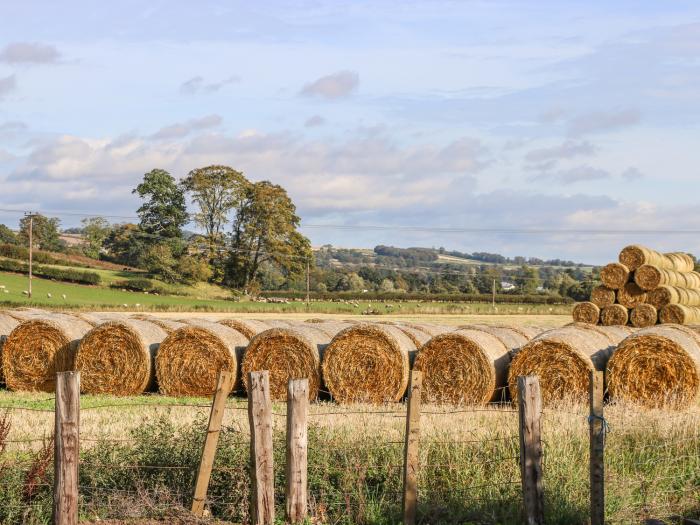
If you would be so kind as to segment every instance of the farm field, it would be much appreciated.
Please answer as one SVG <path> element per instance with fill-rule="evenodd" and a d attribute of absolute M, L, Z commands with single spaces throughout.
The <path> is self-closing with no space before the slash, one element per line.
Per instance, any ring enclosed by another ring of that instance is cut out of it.
<path fill-rule="evenodd" d="M 33 279 L 33 296 L 31 300 L 23 293 L 27 288 L 27 276 L 0 272 L 0 284 L 6 292 L 0 291 L 0 307 L 34 306 L 43 308 L 62 309 L 139 311 L 180 312 L 194 311 L 201 312 L 298 314 L 309 313 L 334 313 L 355 314 L 369 307 L 380 314 L 389 313 L 390 309 L 382 301 L 360 302 L 358 309 L 349 303 L 328 301 L 312 301 L 308 309 L 305 302 L 271 303 L 215 298 L 212 288 L 222 290 L 208 285 L 200 285 L 191 293 L 195 294 L 201 288 L 201 295 L 157 295 L 125 291 L 97 286 L 89 286 L 63 283 L 44 279 Z M 571 313 L 572 305 L 497 304 L 495 311 L 490 303 L 447 303 L 408 301 L 400 304 L 401 313 L 405 315 L 454 314 L 520 314 L 567 315 Z"/>

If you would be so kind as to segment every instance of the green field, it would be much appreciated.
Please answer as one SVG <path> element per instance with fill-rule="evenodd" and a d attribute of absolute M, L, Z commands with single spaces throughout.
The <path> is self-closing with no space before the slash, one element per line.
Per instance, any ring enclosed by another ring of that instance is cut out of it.
<path fill-rule="evenodd" d="M 572 306 L 561 305 L 497 304 L 495 310 L 490 303 L 447 303 L 408 301 L 394 304 L 377 301 L 361 301 L 357 307 L 347 302 L 321 301 L 312 301 L 308 307 L 303 301 L 294 301 L 287 303 L 268 303 L 245 300 L 224 299 L 215 296 L 222 293 L 222 288 L 206 284 L 190 287 L 188 295 L 157 295 L 119 290 L 101 286 L 87 286 L 34 278 L 33 283 L 33 296 L 31 300 L 23 293 L 27 288 L 27 276 L 10 273 L 0 273 L 0 307 L 36 306 L 44 308 L 63 309 L 149 311 L 183 311 L 289 313 L 330 313 L 359 314 L 369 309 L 377 314 L 428 315 L 450 314 L 543 315 L 569 315 Z M 97 270 L 106 277 L 121 273 L 105 270 Z"/>

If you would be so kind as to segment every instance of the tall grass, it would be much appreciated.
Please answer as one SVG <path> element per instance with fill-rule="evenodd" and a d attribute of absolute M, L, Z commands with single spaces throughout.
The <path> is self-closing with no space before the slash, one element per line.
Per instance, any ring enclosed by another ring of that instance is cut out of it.
<path fill-rule="evenodd" d="M 97 409 L 95 404 L 84 410 L 80 479 L 82 516 L 87 519 L 155 518 L 170 521 L 188 509 L 206 427 L 207 410 L 183 407 L 141 406 Z M 425 406 L 422 412 L 419 481 L 419 520 L 427 524 L 513 524 L 522 522 L 518 458 L 517 415 L 511 406 L 478 409 Z M 309 501 L 314 523 L 384 525 L 400 523 L 405 405 L 340 407 L 326 403 L 311 405 L 309 441 Z M 609 523 L 638 523 L 647 518 L 700 517 L 700 408 L 677 413 L 610 405 L 605 412 L 611 430 L 606 439 L 607 515 Z M 583 524 L 588 522 L 588 428 L 586 406 L 563 406 L 543 412 L 545 508 L 548 524 Z M 210 487 L 208 507 L 214 517 L 234 523 L 249 523 L 249 435 L 244 400 L 229 401 Z M 0 523 L 49 523 L 51 469 L 34 469 L 32 495 L 27 498 L 28 471 L 46 459 L 41 444 L 30 451 L 7 442 L 0 469 Z M 284 512 L 285 407 L 275 405 L 274 428 L 275 481 L 277 513 L 281 520 Z M 18 429 L 28 424 L 18 416 L 11 421 Z M 110 419 L 125 423 L 101 427 L 98 423 Z M 37 413 L 32 417 L 50 419 L 50 414 Z M 11 442 L 19 435 L 14 431 L 7 434 Z"/>

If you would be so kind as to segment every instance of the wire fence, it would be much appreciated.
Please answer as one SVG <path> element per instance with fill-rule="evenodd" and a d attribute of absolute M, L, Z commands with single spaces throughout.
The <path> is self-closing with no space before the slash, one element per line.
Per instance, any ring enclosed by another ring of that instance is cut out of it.
<path fill-rule="evenodd" d="M 86 402 L 81 412 L 79 499 L 81 517 L 94 520 L 168 519 L 189 515 L 211 404 L 164 401 L 160 403 L 130 403 L 105 400 Z M 516 405 L 500 400 L 485 407 L 424 405 L 420 409 L 420 439 L 417 473 L 418 522 L 427 523 L 522 523 L 523 516 L 520 421 Z M 407 404 L 342 406 L 325 401 L 308 406 L 308 512 L 317 523 L 400 523 L 403 509 Z M 674 413 L 644 410 L 612 405 L 606 407 L 605 478 L 607 523 L 640 523 L 653 518 L 672 523 L 675 516 L 700 516 L 700 408 Z M 0 523 L 51 523 L 54 478 L 52 429 L 54 410 L 33 405 L 3 407 L 0 412 Z M 547 523 L 586 523 L 589 518 L 589 407 L 572 405 L 542 409 L 542 475 Z M 228 399 L 205 504 L 209 516 L 235 523 L 251 523 L 251 436 L 247 400 L 232 398 Z M 286 479 L 285 468 L 287 414 L 284 405 L 274 404 L 272 412 L 275 510 L 278 516 L 284 516 Z"/>

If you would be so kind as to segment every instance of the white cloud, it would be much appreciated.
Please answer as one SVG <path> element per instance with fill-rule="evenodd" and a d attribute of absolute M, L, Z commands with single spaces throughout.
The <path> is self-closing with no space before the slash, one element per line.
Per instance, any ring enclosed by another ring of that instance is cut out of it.
<path fill-rule="evenodd" d="M 61 55 L 54 46 L 39 43 L 23 42 L 10 43 L 0 51 L 0 61 L 12 64 L 46 64 L 55 63 L 60 59 Z"/>
<path fill-rule="evenodd" d="M 359 85 L 359 76 L 357 72 L 351 71 L 341 71 L 336 73 L 324 76 L 304 86 L 300 92 L 301 95 L 329 99 L 337 99 L 347 97 L 354 93 L 357 89 Z"/>
<path fill-rule="evenodd" d="M 4 95 L 8 94 L 16 88 L 16 79 L 15 75 L 11 75 L 0 79 L 0 99 L 2 99 Z"/>
<path fill-rule="evenodd" d="M 308 128 L 312 127 L 316 127 L 324 125 L 327 121 L 322 117 L 318 115 L 315 115 L 306 120 L 304 126 Z"/>
<path fill-rule="evenodd" d="M 186 136 L 192 132 L 217 127 L 224 121 L 220 115 L 212 114 L 204 117 L 193 119 L 180 123 L 176 123 L 162 128 L 149 137 L 152 139 L 157 140 L 181 138 Z"/>
<path fill-rule="evenodd" d="M 532 150 L 526 154 L 525 159 L 530 162 L 534 162 L 555 161 L 565 159 L 570 159 L 579 156 L 588 156 L 594 154 L 596 149 L 590 142 L 586 141 L 577 142 L 569 140 L 559 145 L 551 147 Z"/>
<path fill-rule="evenodd" d="M 180 92 L 184 94 L 195 94 L 199 92 L 215 92 L 227 85 L 240 82 L 240 77 L 236 75 L 233 75 L 222 80 L 215 82 L 206 83 L 204 78 L 201 76 L 195 76 L 184 82 L 180 87 Z"/>
<path fill-rule="evenodd" d="M 630 166 L 623 171 L 620 176 L 624 179 L 628 181 L 634 181 L 639 180 L 645 177 L 644 173 L 642 173 L 637 167 Z"/>
<path fill-rule="evenodd" d="M 531 178 L 534 180 L 555 180 L 563 184 L 574 184 L 574 183 L 611 178 L 612 175 L 607 171 L 602 169 L 592 167 L 588 165 L 579 166 L 567 169 L 559 170 L 555 172 L 545 172 Z"/>
<path fill-rule="evenodd" d="M 568 126 L 568 133 L 572 136 L 579 136 L 587 134 L 609 131 L 634 125 L 640 122 L 641 114 L 637 109 L 620 109 L 622 110 L 592 112 L 578 116 L 570 120 Z"/>

